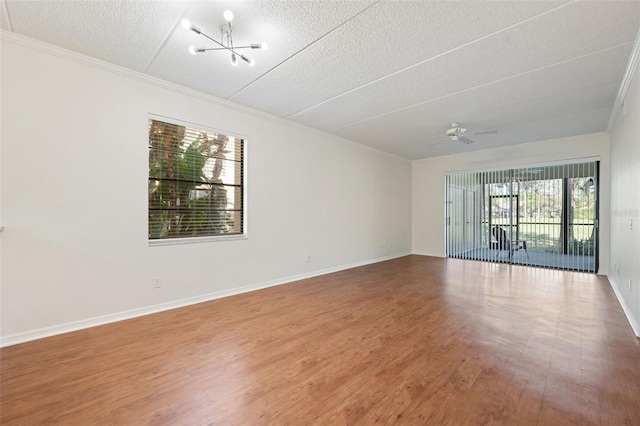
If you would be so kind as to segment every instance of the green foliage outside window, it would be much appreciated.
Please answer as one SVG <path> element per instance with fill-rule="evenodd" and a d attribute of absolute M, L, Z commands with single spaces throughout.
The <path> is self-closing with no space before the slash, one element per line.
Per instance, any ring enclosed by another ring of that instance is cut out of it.
<path fill-rule="evenodd" d="M 149 183 L 148 190 L 149 212 L 148 239 L 160 239 L 211 236 L 242 233 L 242 194 L 243 190 L 242 171 L 243 164 L 242 160 L 243 140 L 220 134 L 199 130 L 172 123 L 149 119 Z"/>

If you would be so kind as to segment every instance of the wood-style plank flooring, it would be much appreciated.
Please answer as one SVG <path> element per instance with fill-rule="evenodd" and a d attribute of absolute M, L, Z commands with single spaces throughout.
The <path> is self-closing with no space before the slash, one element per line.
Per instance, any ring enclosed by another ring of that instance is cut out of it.
<path fill-rule="evenodd" d="M 1 350 L 0 424 L 124 425 L 139 424 L 196 425 L 337 425 L 350 424 L 465 425 L 469 424 L 542 425 L 640 425 L 640 340 L 636 339 L 606 279 L 588 274 L 418 256 L 406 257 L 153 315 L 9 347 Z"/>

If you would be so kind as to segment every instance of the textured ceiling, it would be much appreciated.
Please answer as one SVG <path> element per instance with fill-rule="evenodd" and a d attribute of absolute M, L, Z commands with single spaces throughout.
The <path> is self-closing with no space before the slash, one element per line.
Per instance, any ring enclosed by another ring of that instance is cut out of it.
<path fill-rule="evenodd" d="M 640 1 L 268 1 L 4 1 L 2 7 L 1 28 L 87 55 L 365 144 L 410 159 L 415 159 L 607 130 L 607 123 L 640 26 Z M 190 55 L 187 46 L 213 47 L 213 43 L 179 26 L 184 17 L 216 39 L 226 8 L 234 12 L 234 44 L 239 45 L 267 41 L 270 49 L 245 52 L 257 61 L 253 68 L 244 63 L 232 68 L 227 52 Z M 442 138 L 454 120 L 471 131 L 498 130 L 495 134 L 471 136 L 475 143 L 468 145 Z"/>

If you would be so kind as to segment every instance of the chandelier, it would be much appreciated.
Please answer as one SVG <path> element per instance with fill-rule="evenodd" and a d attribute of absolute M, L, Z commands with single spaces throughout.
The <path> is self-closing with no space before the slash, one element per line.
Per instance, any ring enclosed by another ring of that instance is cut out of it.
<path fill-rule="evenodd" d="M 182 27 L 204 37 L 217 44 L 220 47 L 206 48 L 197 48 L 194 46 L 189 46 L 189 52 L 194 55 L 208 51 L 223 50 L 230 52 L 231 56 L 231 65 L 237 66 L 239 58 L 247 63 L 252 67 L 255 63 L 254 59 L 248 57 L 236 51 L 240 49 L 259 49 L 266 50 L 268 46 L 265 42 L 252 44 L 244 46 L 234 46 L 232 37 L 233 29 L 232 23 L 234 16 L 230 10 L 226 10 L 224 14 L 225 23 L 220 26 L 220 42 L 205 33 L 199 28 L 195 26 L 187 19 L 183 19 L 181 22 Z"/>

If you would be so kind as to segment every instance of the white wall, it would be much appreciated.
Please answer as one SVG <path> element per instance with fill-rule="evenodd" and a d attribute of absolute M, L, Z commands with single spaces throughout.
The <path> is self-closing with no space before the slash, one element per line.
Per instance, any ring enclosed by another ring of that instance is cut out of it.
<path fill-rule="evenodd" d="M 413 161 L 412 217 L 413 223 L 413 232 L 412 249 L 414 253 L 441 257 L 445 256 L 444 247 L 444 185 L 446 172 L 475 171 L 531 166 L 581 158 L 600 158 L 600 263 L 599 274 L 607 274 L 609 261 L 609 217 L 603 214 L 609 207 L 609 138 L 605 132 L 587 135 L 543 141 L 440 157 Z"/>
<path fill-rule="evenodd" d="M 2 33 L 2 112 L 1 215 L 3 222 L 1 265 L 1 334 L 5 345 L 60 332 L 333 270 L 410 253 L 411 237 L 411 163 L 366 147 L 182 89 L 55 48 Z M 245 135 L 248 141 L 248 240 L 148 247 L 147 234 L 147 121 L 149 112 L 201 124 L 235 134 Z M 162 277 L 162 289 L 152 289 L 153 277 Z"/>
<path fill-rule="evenodd" d="M 620 111 L 611 132 L 611 207 L 610 211 L 611 231 L 611 250 L 609 278 L 635 330 L 640 337 L 640 168 L 640 73 L 637 68 L 629 86 L 623 107 Z M 629 280 L 631 280 L 631 289 L 629 289 Z M 629 226 L 632 221 L 632 230 Z"/>

